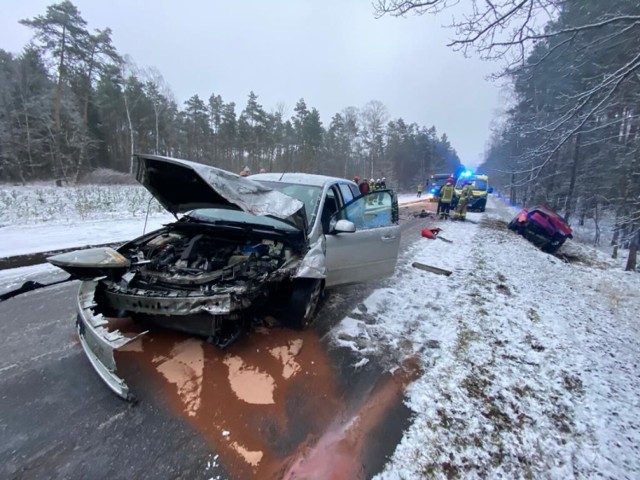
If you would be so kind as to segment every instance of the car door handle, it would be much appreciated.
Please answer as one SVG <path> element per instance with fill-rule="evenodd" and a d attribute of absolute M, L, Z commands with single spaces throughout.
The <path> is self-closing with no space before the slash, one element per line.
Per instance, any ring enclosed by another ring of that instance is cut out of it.
<path fill-rule="evenodd" d="M 381 239 L 382 242 L 390 242 L 396 239 L 398 237 L 394 235 L 390 235 L 388 236 L 382 236 Z"/>

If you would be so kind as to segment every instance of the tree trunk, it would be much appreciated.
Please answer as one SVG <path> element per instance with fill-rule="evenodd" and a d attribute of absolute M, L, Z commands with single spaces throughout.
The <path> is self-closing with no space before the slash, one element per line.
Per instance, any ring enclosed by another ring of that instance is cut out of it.
<path fill-rule="evenodd" d="M 89 99 L 91 87 L 91 79 L 93 71 L 93 60 L 95 53 L 95 44 L 94 48 L 91 54 L 90 59 L 89 69 L 87 73 L 83 103 L 83 115 L 84 125 L 88 127 L 88 113 Z"/>
<path fill-rule="evenodd" d="M 130 146 L 130 171 L 132 167 L 132 160 L 134 152 L 134 134 L 131 116 L 130 108 L 127 95 L 123 89 L 123 94 L 127 119 L 129 130 L 130 136 L 129 134 Z M 126 85 L 125 88 L 126 90 Z"/>
<path fill-rule="evenodd" d="M 64 58 L 66 42 L 66 26 L 63 26 L 61 49 L 60 55 L 60 59 L 58 69 L 58 80 L 56 88 L 56 93 L 54 103 L 54 117 L 56 130 L 56 134 L 60 129 L 60 107 L 61 103 L 62 87 L 64 67 Z"/>
<path fill-rule="evenodd" d="M 580 134 L 578 133 L 575 138 L 575 143 L 573 155 L 573 161 L 571 169 L 571 175 L 569 189 L 566 201 L 566 207 L 565 218 L 567 223 L 570 223 L 570 217 L 573 212 L 574 208 L 573 206 L 575 202 L 573 196 L 574 198 L 575 187 L 578 168 L 579 158 Z"/>
<path fill-rule="evenodd" d="M 620 213 L 619 208 L 616 212 L 616 217 L 615 219 L 613 233 L 611 241 L 610 246 L 614 247 L 612 258 L 617 258 L 617 251 L 620 232 L 620 220 L 619 222 Z"/>
<path fill-rule="evenodd" d="M 635 271 L 637 262 L 637 254 L 638 248 L 640 244 L 640 229 L 635 233 L 634 237 L 630 243 L 628 259 L 626 264 L 625 271 Z"/>
<path fill-rule="evenodd" d="M 31 136 L 28 111 L 26 105 L 26 101 L 23 93 L 21 90 L 21 96 L 23 108 L 23 111 L 25 119 L 25 125 L 27 140 L 27 146 L 26 144 L 28 158 L 29 162 L 29 167 L 32 175 L 34 174 L 34 170 L 32 154 L 31 145 Z M 23 176 L 21 170 L 21 174 L 23 185 L 26 183 Z"/>
<path fill-rule="evenodd" d="M 158 155 L 159 153 L 159 114 L 158 107 L 156 102 L 154 102 L 155 124 L 155 154 Z"/>
<path fill-rule="evenodd" d="M 600 245 L 600 241 L 601 233 L 599 221 L 600 219 L 600 214 L 598 201 L 597 200 L 595 201 L 594 212 L 595 233 L 594 240 L 594 246 L 598 246 Z"/>
<path fill-rule="evenodd" d="M 517 205 L 516 204 L 516 195 L 515 176 L 515 172 L 512 172 L 511 175 L 510 196 L 510 204 L 513 206 Z"/>

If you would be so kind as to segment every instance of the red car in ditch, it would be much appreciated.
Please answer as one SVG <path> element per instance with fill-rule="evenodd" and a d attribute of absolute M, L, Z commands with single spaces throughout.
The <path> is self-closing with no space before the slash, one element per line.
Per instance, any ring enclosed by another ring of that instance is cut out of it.
<path fill-rule="evenodd" d="M 510 221 L 508 228 L 524 236 L 525 238 L 544 251 L 550 253 L 554 253 L 563 245 L 567 238 L 572 238 L 572 230 L 563 218 L 554 211 L 547 207 L 540 205 L 530 209 L 524 208 Z"/>

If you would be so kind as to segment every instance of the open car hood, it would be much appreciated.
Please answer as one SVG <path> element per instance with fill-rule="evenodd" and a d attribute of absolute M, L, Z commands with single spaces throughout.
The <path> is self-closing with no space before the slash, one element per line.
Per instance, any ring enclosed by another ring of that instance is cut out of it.
<path fill-rule="evenodd" d="M 185 160 L 153 155 L 135 154 L 133 158 L 132 172 L 136 179 L 140 183 L 170 212 L 174 214 L 187 212 L 199 208 L 229 208 L 244 211 L 253 215 L 273 217 L 284 221 L 306 232 L 306 221 L 304 205 L 301 201 L 251 180 L 221 169 Z"/>

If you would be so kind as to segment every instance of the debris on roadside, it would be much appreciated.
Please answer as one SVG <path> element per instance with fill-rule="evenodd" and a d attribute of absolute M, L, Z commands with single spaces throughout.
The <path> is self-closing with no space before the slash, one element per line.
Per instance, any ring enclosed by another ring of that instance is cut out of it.
<path fill-rule="evenodd" d="M 453 243 L 453 241 L 440 236 L 439 237 L 439 233 L 443 230 L 442 229 L 438 227 L 433 227 L 435 228 L 423 228 L 421 232 L 422 237 L 424 237 L 430 239 L 439 239 L 444 241 L 448 243 Z"/>
<path fill-rule="evenodd" d="M 423 209 L 418 213 L 413 213 L 413 215 L 414 217 L 425 218 L 429 217 L 434 216 L 433 212 Z"/>
<path fill-rule="evenodd" d="M 453 273 L 451 271 L 432 266 L 417 262 L 413 262 L 412 265 L 413 267 L 433 273 L 441 275 L 449 276 Z"/>
<path fill-rule="evenodd" d="M 431 228 L 423 228 L 421 232 L 421 235 L 426 238 L 432 239 L 436 239 L 437 235 L 443 230 L 439 227 L 435 227 Z"/>

